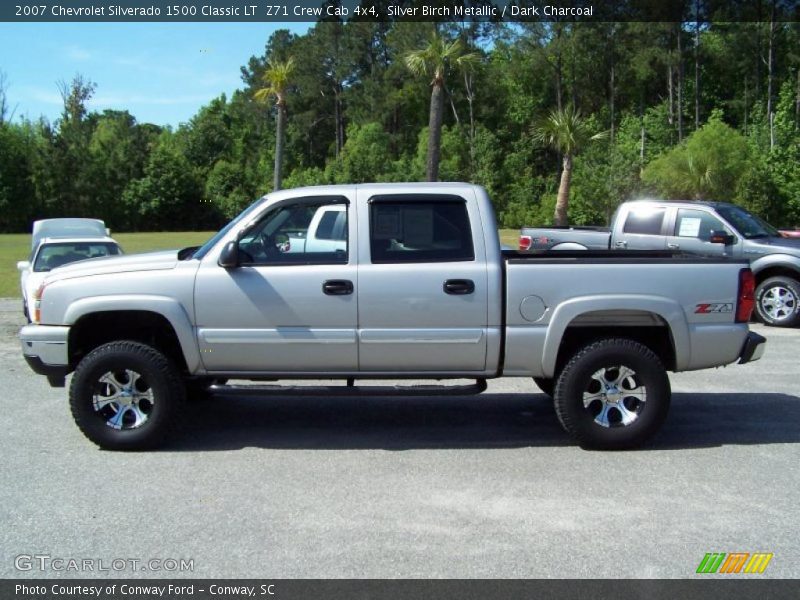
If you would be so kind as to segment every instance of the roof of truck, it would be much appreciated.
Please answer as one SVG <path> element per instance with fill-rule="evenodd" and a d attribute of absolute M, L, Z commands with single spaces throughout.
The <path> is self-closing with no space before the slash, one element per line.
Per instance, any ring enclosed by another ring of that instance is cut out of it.
<path fill-rule="evenodd" d="M 731 207 L 736 205 L 729 202 L 716 201 L 710 200 L 691 200 L 669 199 L 663 199 L 647 198 L 645 199 L 639 199 L 630 201 L 627 203 L 646 203 L 669 204 L 681 204 L 698 205 L 712 207 L 721 207 L 719 206 Z"/>
<path fill-rule="evenodd" d="M 102 220 L 85 218 L 55 218 L 34 221 L 32 229 L 31 248 L 32 252 L 44 239 L 61 238 L 95 238 L 106 237 L 110 234 Z"/>

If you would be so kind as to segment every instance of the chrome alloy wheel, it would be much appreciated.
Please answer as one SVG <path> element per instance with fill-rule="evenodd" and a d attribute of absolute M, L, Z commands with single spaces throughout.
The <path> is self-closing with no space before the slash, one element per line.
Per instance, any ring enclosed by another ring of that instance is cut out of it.
<path fill-rule="evenodd" d="M 602 368 L 593 373 L 583 395 L 583 407 L 594 416 L 594 422 L 606 428 L 629 426 L 637 420 L 647 399 L 647 391 L 635 371 L 625 366 L 615 366 Z"/>
<path fill-rule="evenodd" d="M 798 300 L 792 290 L 787 287 L 779 285 L 774 285 L 765 291 L 760 298 L 760 303 L 762 311 L 769 316 L 772 320 L 777 322 L 782 321 L 792 316 L 796 309 Z"/>
<path fill-rule="evenodd" d="M 94 411 L 106 421 L 106 425 L 117 430 L 125 430 L 138 428 L 148 421 L 154 405 L 154 396 L 153 391 L 149 385 L 139 373 L 130 369 L 120 371 L 109 371 L 98 378 L 92 400 Z"/>

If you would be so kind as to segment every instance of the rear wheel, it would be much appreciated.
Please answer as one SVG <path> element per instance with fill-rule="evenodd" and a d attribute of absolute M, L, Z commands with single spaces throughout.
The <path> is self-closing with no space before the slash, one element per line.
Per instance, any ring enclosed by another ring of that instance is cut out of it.
<path fill-rule="evenodd" d="M 554 397 L 557 416 L 565 430 L 584 448 L 603 449 L 625 449 L 639 446 L 653 436 L 662 425 L 668 413 L 671 392 L 667 373 L 658 357 L 646 346 L 627 339 L 608 339 L 592 343 L 577 352 L 568 363 L 558 377 Z"/>
<path fill-rule="evenodd" d="M 756 311 L 760 320 L 768 325 L 783 327 L 791 327 L 800 323 L 800 283 L 788 277 L 778 276 L 769 278 L 760 283 L 756 290 Z"/>
<path fill-rule="evenodd" d="M 165 355 L 149 346 L 134 341 L 119 341 L 100 346 L 83 358 L 76 369 L 70 387 L 70 405 L 74 420 L 86 437 L 102 448 L 112 450 L 138 450 L 155 448 L 166 440 L 175 423 L 184 399 L 184 388 L 178 369 Z"/>

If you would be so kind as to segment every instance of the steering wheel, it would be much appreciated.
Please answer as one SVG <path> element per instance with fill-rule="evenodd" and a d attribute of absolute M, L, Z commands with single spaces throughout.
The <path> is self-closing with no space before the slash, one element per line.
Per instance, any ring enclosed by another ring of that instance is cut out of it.
<path fill-rule="evenodd" d="M 273 260 L 278 258 L 281 254 L 281 250 L 277 241 L 276 243 L 276 234 L 268 234 L 263 232 L 257 237 L 260 250 L 266 260 Z"/>

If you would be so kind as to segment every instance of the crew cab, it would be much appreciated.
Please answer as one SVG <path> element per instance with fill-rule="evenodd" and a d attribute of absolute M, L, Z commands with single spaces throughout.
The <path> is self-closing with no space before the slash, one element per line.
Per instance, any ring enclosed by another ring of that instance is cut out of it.
<path fill-rule="evenodd" d="M 489 377 L 530 376 L 552 397 L 560 423 L 585 448 L 629 448 L 647 441 L 662 425 L 670 403 L 669 371 L 695 370 L 760 359 L 766 340 L 748 329 L 755 282 L 746 260 L 676 256 L 666 252 L 501 252 L 492 204 L 483 188 L 461 182 L 324 186 L 277 191 L 258 200 L 201 247 L 68 265 L 50 274 L 35 295 L 34 323 L 20 330 L 22 351 L 29 365 L 58 387 L 72 371 L 68 400 L 77 425 L 91 441 L 106 449 L 148 449 L 165 442 L 184 402 L 207 390 L 253 394 L 326 393 L 462 393 L 483 391 Z M 315 217 L 329 207 L 346 228 L 342 246 L 305 247 L 303 251 L 285 251 L 286 238 L 306 236 Z M 472 386 L 355 386 L 355 380 L 405 379 L 475 379 Z M 286 379 L 340 379 L 348 385 L 318 388 L 226 383 L 230 380 L 271 381 Z"/>
<path fill-rule="evenodd" d="M 519 240 L 520 250 L 552 249 L 558 250 L 614 249 L 623 250 L 667 250 L 709 256 L 727 256 L 749 260 L 756 279 L 756 316 L 767 325 L 789 327 L 800 324 L 800 239 L 792 239 L 753 214 L 738 206 L 724 202 L 639 200 L 622 203 L 613 216 L 610 228 L 598 227 L 576 227 L 522 228 Z"/>

